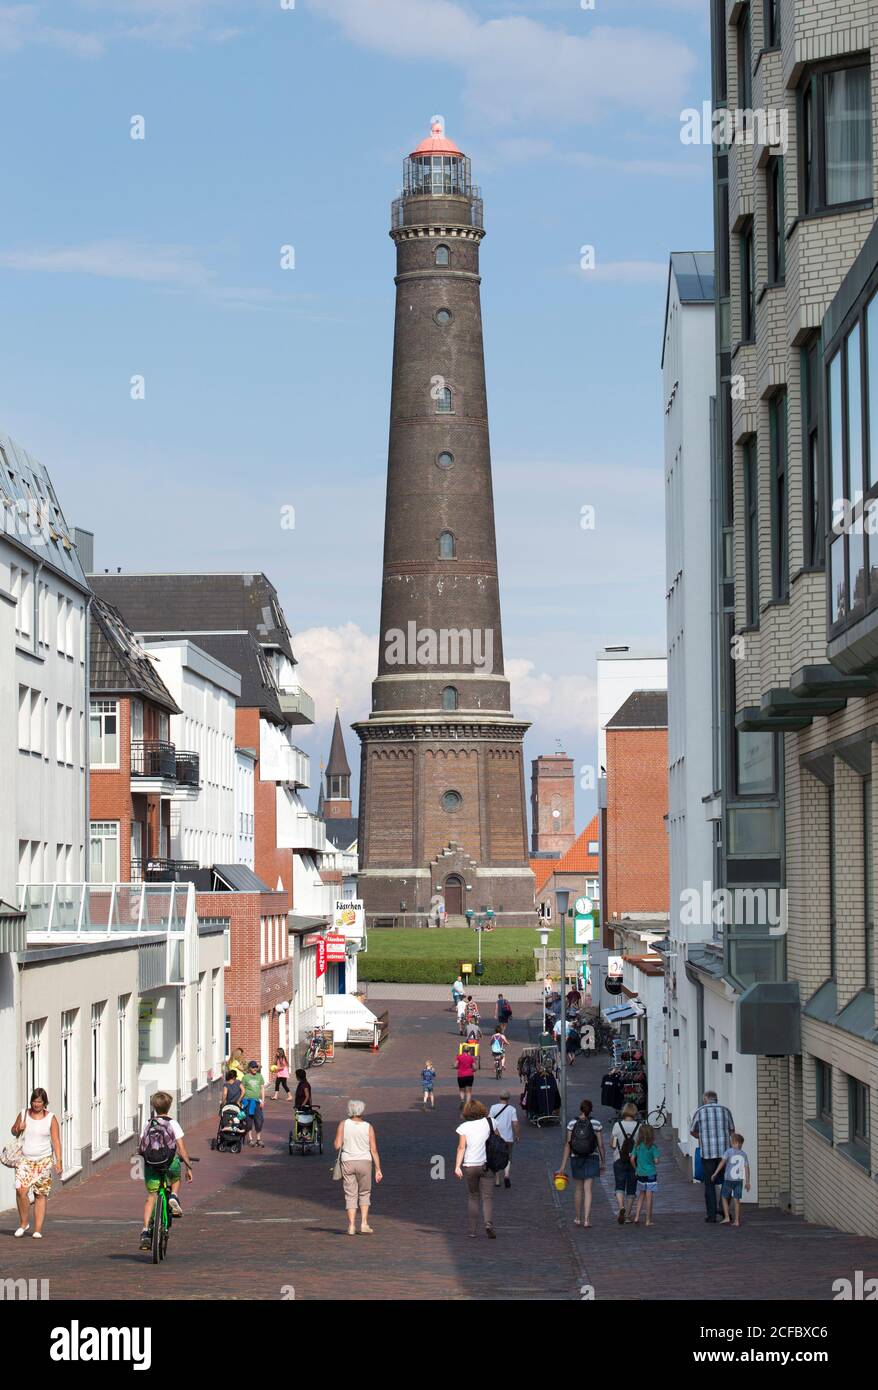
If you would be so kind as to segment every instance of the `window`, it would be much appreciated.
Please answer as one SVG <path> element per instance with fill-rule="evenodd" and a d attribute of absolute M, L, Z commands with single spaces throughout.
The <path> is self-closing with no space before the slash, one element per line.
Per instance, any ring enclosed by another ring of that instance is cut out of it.
<path fill-rule="evenodd" d="M 869 1086 L 852 1077 L 848 1077 L 848 1100 L 849 1142 L 855 1156 L 868 1166 L 870 1145 L 870 1101 Z"/>
<path fill-rule="evenodd" d="M 133 1117 L 129 1114 L 128 1097 L 129 1051 L 129 1037 L 128 1020 L 131 995 L 127 994 L 118 997 L 117 1010 L 117 1059 L 118 1075 L 117 1098 L 117 1139 L 120 1140 L 131 1132 Z"/>
<path fill-rule="evenodd" d="M 745 4 L 737 22 L 737 104 L 740 112 L 749 112 L 752 107 L 752 65 L 750 4 Z M 743 122 L 748 119 L 744 115 Z"/>
<path fill-rule="evenodd" d="M 745 444 L 743 453 L 744 469 L 744 499 L 746 515 L 745 552 L 746 582 L 746 619 L 748 626 L 757 626 L 759 619 L 759 588 L 758 477 L 756 441 L 752 439 Z"/>
<path fill-rule="evenodd" d="M 872 194 L 870 71 L 867 63 L 817 70 L 811 74 L 800 94 L 801 164 L 800 176 L 803 213 L 810 214 L 841 205 L 870 199 Z"/>
<path fill-rule="evenodd" d="M 439 245 L 436 249 L 434 259 L 435 266 L 446 267 L 450 265 L 450 253 L 449 248 L 445 245 Z"/>
<path fill-rule="evenodd" d="M 754 807 L 750 808 L 730 808 L 728 812 L 728 854 L 740 856 L 757 856 L 776 857 L 780 852 L 780 830 L 778 809 L 774 807 Z"/>
<path fill-rule="evenodd" d="M 446 686 L 442 692 L 442 709 L 448 711 L 453 711 L 458 709 L 459 705 L 459 694 L 457 689 L 452 686 Z"/>
<path fill-rule="evenodd" d="M 754 339 L 755 324 L 754 315 L 754 247 L 753 224 L 751 220 L 740 236 L 739 245 L 741 308 L 741 341 L 751 343 Z"/>
<path fill-rule="evenodd" d="M 780 11 L 780 0 L 764 0 L 764 30 L 763 43 L 765 48 L 776 48 L 780 46 L 781 42 Z"/>
<path fill-rule="evenodd" d="M 766 169 L 768 252 L 768 270 L 769 284 L 782 284 L 785 276 L 785 220 L 784 197 L 784 166 L 782 157 L 776 157 L 769 160 Z"/>
<path fill-rule="evenodd" d="M 713 0 L 713 37 L 714 59 L 714 83 L 716 99 L 719 103 L 725 100 L 727 93 L 726 63 L 727 58 L 725 0 Z"/>
<path fill-rule="evenodd" d="M 91 767 L 119 767 L 118 719 L 118 702 L 109 700 L 91 701 L 89 724 L 89 755 Z"/>
<path fill-rule="evenodd" d="M 832 1068 L 827 1063 L 815 1058 L 816 1119 L 831 1128 L 833 1108 L 832 1103 Z"/>
<path fill-rule="evenodd" d="M 865 334 L 866 388 L 865 392 L 868 426 L 867 436 L 868 444 L 866 472 L 867 487 L 871 489 L 878 483 L 878 295 L 874 295 L 867 305 L 864 318 Z"/>
<path fill-rule="evenodd" d="M 46 1019 L 31 1020 L 26 1023 L 26 1093 L 29 1097 L 36 1088 L 43 1086 L 42 1045 L 42 1038 Z"/>
<path fill-rule="evenodd" d="M 444 559 L 451 559 L 455 558 L 455 540 L 453 534 L 448 531 L 443 531 L 439 537 L 439 558 Z"/>
<path fill-rule="evenodd" d="M 453 394 L 451 388 L 447 387 L 442 387 L 436 395 L 436 413 L 453 413 Z"/>
<path fill-rule="evenodd" d="M 775 795 L 776 790 L 774 734 L 767 732 L 747 732 L 737 731 L 735 740 L 736 760 L 736 790 L 738 796 L 755 796 L 770 797 Z"/>
<path fill-rule="evenodd" d="M 92 821 L 90 827 L 90 880 L 96 883 L 113 883 L 119 881 L 119 823 L 110 821 Z"/>
<path fill-rule="evenodd" d="M 61 1071 L 60 1080 L 61 1112 L 60 1121 L 63 1171 L 68 1172 L 75 1167 L 77 1155 L 76 1149 L 75 1104 L 77 1069 L 75 1051 L 77 1009 L 61 1013 Z"/>
<path fill-rule="evenodd" d="M 443 795 L 441 800 L 443 809 L 447 812 L 453 812 L 459 809 L 462 803 L 462 798 L 459 792 L 455 790 L 448 790 Z"/>
<path fill-rule="evenodd" d="M 436 312 L 434 316 L 436 322 L 443 326 L 451 322 L 453 317 L 452 312 L 446 307 L 441 307 Z"/>
<path fill-rule="evenodd" d="M 450 468 L 454 462 L 454 455 L 448 451 L 441 451 L 437 457 L 437 462 L 440 467 L 445 468 Z"/>
<path fill-rule="evenodd" d="M 836 885 L 837 880 L 836 867 L 835 804 L 834 787 L 828 787 L 828 839 L 829 897 L 829 979 L 835 979 L 836 971 L 836 938 L 837 934 Z"/>
<path fill-rule="evenodd" d="M 789 589 L 788 537 L 787 458 L 787 406 L 786 393 L 782 392 L 771 399 L 769 406 L 772 489 L 772 561 L 773 597 L 777 600 L 787 598 Z"/>
<path fill-rule="evenodd" d="M 804 552 L 805 564 L 819 568 L 824 564 L 825 546 L 820 452 L 819 425 L 820 338 L 801 351 L 801 368 L 803 415 L 803 496 Z"/>
<path fill-rule="evenodd" d="M 874 950 L 875 934 L 873 844 L 872 823 L 872 777 L 865 777 L 863 781 L 863 853 L 864 875 L 864 911 L 865 933 L 864 950 L 865 956 L 864 981 L 866 988 L 874 988 Z"/>
<path fill-rule="evenodd" d="M 103 1113 L 102 1106 L 104 1059 L 103 1026 L 105 1003 L 101 1002 L 92 1004 L 91 1013 L 91 1111 L 92 1121 L 91 1144 L 93 1156 L 107 1148 L 106 1137 L 103 1126 Z"/>

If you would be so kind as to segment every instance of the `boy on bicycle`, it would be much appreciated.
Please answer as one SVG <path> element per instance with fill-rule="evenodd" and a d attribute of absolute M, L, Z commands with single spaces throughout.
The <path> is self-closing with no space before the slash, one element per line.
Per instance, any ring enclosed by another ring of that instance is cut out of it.
<path fill-rule="evenodd" d="M 169 1117 L 173 1098 L 168 1092 L 157 1092 L 151 1098 L 152 1117 L 144 1128 L 141 1138 L 141 1153 L 148 1133 L 157 1126 L 163 1129 L 173 1138 L 175 1152 L 165 1169 L 157 1169 L 144 1162 L 144 1175 L 147 1194 L 144 1211 L 144 1224 L 140 1239 L 140 1250 L 149 1251 L 151 1247 L 150 1225 L 157 1195 L 165 1171 L 171 1183 L 171 1193 L 168 1199 L 168 1205 L 173 1217 L 182 1217 L 183 1212 L 177 1196 L 182 1176 L 181 1160 L 186 1166 L 186 1181 L 192 1182 L 192 1171 L 189 1157 L 184 1141 L 184 1132 L 178 1122 Z"/>

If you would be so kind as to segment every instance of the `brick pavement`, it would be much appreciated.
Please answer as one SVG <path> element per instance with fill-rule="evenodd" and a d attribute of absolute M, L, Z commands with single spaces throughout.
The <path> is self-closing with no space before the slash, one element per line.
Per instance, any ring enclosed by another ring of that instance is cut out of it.
<path fill-rule="evenodd" d="M 666 1156 L 653 1229 L 616 1226 L 611 1181 L 606 1176 L 596 1194 L 590 1230 L 572 1227 L 572 1192 L 557 1195 L 549 1179 L 560 1158 L 560 1132 L 526 1128 L 513 1163 L 513 1188 L 496 1194 L 497 1242 L 467 1238 L 464 1191 L 452 1175 L 458 1093 L 451 1069 L 457 1038 L 451 1011 L 419 1001 L 391 1002 L 392 1035 L 379 1054 L 344 1049 L 312 1078 L 331 1135 L 350 1094 L 362 1096 L 378 1136 L 386 1180 L 375 1192 L 372 1236 L 346 1237 L 340 1186 L 330 1181 L 331 1154 L 290 1157 L 285 1149 L 290 1106 L 268 1101 L 264 1151 L 219 1156 L 207 1147 L 214 1124 L 201 1124 L 187 1135 L 191 1152 L 201 1159 L 185 1196 L 186 1216 L 174 1226 L 168 1264 L 157 1269 L 136 1249 L 143 1190 L 124 1164 L 52 1199 L 44 1242 L 10 1239 L 17 1219 L 9 1212 L 0 1221 L 1 1278 L 49 1278 L 51 1298 L 283 1299 L 296 1299 L 578 1300 L 582 1285 L 592 1284 L 597 1299 L 830 1299 L 832 1279 L 862 1269 L 866 1277 L 878 1276 L 878 1243 L 814 1227 L 778 1212 L 747 1209 L 742 1231 L 704 1225 L 700 1189 L 683 1179 Z M 596 1100 L 606 1058 L 581 1059 L 571 1072 L 570 1101 L 589 1093 Z M 421 1110 L 418 1072 L 428 1055 L 440 1070 L 436 1111 Z M 513 1059 L 531 1033 L 521 1010 L 512 1023 Z M 485 1070 L 477 1076 L 475 1095 L 490 1099 L 502 1088 Z M 443 1159 L 447 1178 L 431 1178 Z"/>

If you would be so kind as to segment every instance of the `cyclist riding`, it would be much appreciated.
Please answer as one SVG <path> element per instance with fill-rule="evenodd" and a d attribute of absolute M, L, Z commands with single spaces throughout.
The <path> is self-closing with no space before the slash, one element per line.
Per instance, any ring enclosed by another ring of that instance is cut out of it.
<path fill-rule="evenodd" d="M 182 1178 L 182 1164 L 186 1164 L 186 1181 L 192 1182 L 192 1170 L 189 1156 L 184 1141 L 184 1132 L 178 1122 L 169 1117 L 173 1099 L 169 1093 L 160 1090 L 151 1097 L 152 1114 L 142 1133 L 139 1149 L 144 1161 L 144 1175 L 147 1194 L 144 1210 L 144 1223 L 140 1241 L 140 1250 L 150 1251 L 152 1244 L 152 1233 L 150 1228 L 159 1189 L 165 1179 L 170 1180 L 171 1190 L 167 1200 L 172 1217 L 182 1217 L 183 1211 L 177 1196 Z"/>
<path fill-rule="evenodd" d="M 495 1073 L 498 1079 L 501 1077 L 506 1061 L 508 1042 L 506 1038 L 498 1027 L 491 1039 L 491 1051 L 495 1066 Z"/>

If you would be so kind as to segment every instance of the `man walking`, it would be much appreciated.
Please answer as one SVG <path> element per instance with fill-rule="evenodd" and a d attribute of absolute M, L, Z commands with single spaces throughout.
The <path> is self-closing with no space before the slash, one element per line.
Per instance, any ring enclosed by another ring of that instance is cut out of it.
<path fill-rule="evenodd" d="M 727 1107 L 719 1105 L 716 1092 L 708 1091 L 704 1093 L 703 1103 L 694 1114 L 690 1135 L 698 1139 L 701 1152 L 707 1223 L 716 1223 L 718 1218 L 717 1194 L 714 1180 L 716 1171 L 725 1153 L 731 1146 L 731 1135 L 735 1127 L 731 1113 Z"/>

